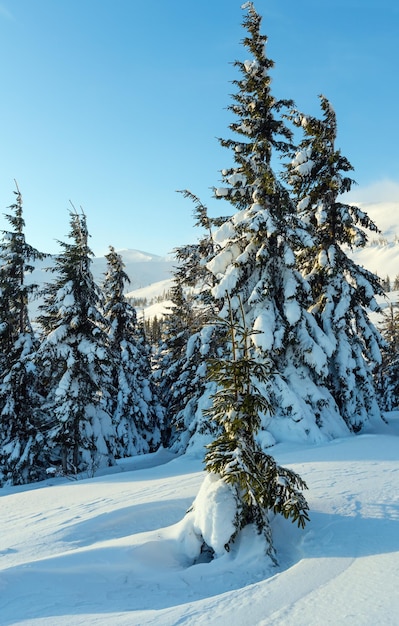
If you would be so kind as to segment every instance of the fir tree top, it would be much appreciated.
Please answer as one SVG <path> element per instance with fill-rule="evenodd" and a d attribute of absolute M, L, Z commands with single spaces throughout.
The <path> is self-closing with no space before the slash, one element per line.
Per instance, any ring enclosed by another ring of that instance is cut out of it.
<path fill-rule="evenodd" d="M 340 201 L 340 195 L 351 190 L 355 181 L 346 174 L 354 169 L 348 159 L 336 148 L 337 128 L 336 114 L 329 100 L 325 96 L 319 95 L 323 115 L 322 119 L 294 111 L 290 117 L 294 124 L 303 130 L 304 137 L 294 154 L 292 162 L 288 166 L 288 173 L 285 177 L 290 184 L 298 200 L 298 208 L 302 216 L 313 226 L 317 226 L 319 239 L 326 249 L 329 245 L 342 244 L 357 247 L 366 245 L 367 237 L 364 228 L 379 233 L 378 228 L 364 211 Z"/>
<path fill-rule="evenodd" d="M 23 206 L 22 195 L 15 180 L 16 187 L 15 196 L 15 202 L 9 207 L 10 213 L 4 214 L 12 229 L 2 231 L 2 238 L 0 244 L 0 333 L 4 353 L 8 351 L 16 340 L 19 334 L 31 330 L 28 314 L 28 298 L 38 289 L 36 284 L 25 284 L 25 275 L 35 270 L 31 262 L 45 257 L 46 255 L 27 243 L 24 232 L 25 223 L 23 217 Z"/>
<path fill-rule="evenodd" d="M 245 208 L 255 200 L 264 205 L 273 205 L 276 212 L 282 205 L 282 195 L 286 198 L 271 168 L 272 150 L 284 154 L 291 149 L 292 133 L 278 114 L 282 108 L 294 106 L 291 100 L 276 100 L 271 92 L 271 82 L 270 71 L 275 64 L 266 55 L 266 48 L 267 37 L 260 32 L 261 20 L 252 3 L 247 3 L 242 7 L 248 10 L 242 25 L 249 33 L 243 40 L 243 44 L 253 55 L 253 59 L 233 62 L 243 76 L 233 82 L 238 91 L 232 96 L 234 103 L 228 107 L 239 119 L 230 124 L 230 129 L 241 136 L 243 140 L 231 139 L 219 139 L 221 145 L 233 150 L 234 160 L 238 166 L 222 170 L 223 179 L 230 187 L 214 189 L 216 197 L 224 197 L 240 209 Z"/>

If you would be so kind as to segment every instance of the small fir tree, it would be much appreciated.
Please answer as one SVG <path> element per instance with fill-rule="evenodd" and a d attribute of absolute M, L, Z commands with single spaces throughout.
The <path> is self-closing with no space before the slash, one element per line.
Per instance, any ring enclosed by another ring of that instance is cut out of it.
<path fill-rule="evenodd" d="M 159 317 L 156 315 L 148 319 L 143 319 L 145 337 L 147 338 L 150 345 L 156 348 L 159 346 L 162 337 L 163 317 Z"/>
<path fill-rule="evenodd" d="M 271 375 L 271 362 L 260 362 L 252 355 L 251 337 L 256 332 L 246 327 L 243 310 L 229 301 L 229 319 L 219 321 L 225 332 L 225 340 L 231 351 L 231 358 L 214 358 L 209 361 L 208 378 L 217 385 L 217 390 L 212 397 L 212 406 L 206 411 L 207 415 L 217 423 L 221 433 L 207 448 L 205 463 L 209 476 L 203 489 L 210 488 L 212 493 L 227 486 L 235 504 L 228 510 L 228 521 L 223 531 L 223 550 L 229 551 L 241 531 L 250 524 L 255 526 L 258 533 L 263 535 L 266 554 L 276 562 L 270 523 L 270 513 L 280 514 L 295 521 L 303 528 L 309 519 L 307 503 L 301 491 L 307 487 L 305 483 L 294 471 L 278 466 L 272 456 L 264 453 L 255 437 L 261 425 L 261 414 L 270 413 L 272 407 L 263 390 L 266 381 Z M 195 519 L 196 534 L 200 534 L 201 552 L 221 554 L 220 530 L 213 534 L 217 539 L 213 543 L 212 534 L 207 533 L 209 518 L 221 518 L 214 509 L 225 505 L 229 498 L 219 500 L 202 493 L 200 502 L 195 502 L 188 514 Z M 234 310 L 241 309 L 242 321 L 234 320 Z M 198 511 L 200 506 L 205 507 L 205 511 Z"/>
<path fill-rule="evenodd" d="M 379 326 L 380 331 L 382 336 L 385 341 L 382 352 L 382 362 L 375 372 L 376 384 L 379 396 L 379 402 L 382 409 L 386 411 L 398 410 L 399 404 L 399 306 L 390 303 L 388 307 L 382 311 L 382 321 Z"/>
<path fill-rule="evenodd" d="M 136 310 L 129 303 L 124 295 L 124 285 L 130 280 L 125 271 L 121 256 L 111 247 L 107 257 L 108 267 L 103 286 L 105 299 L 104 304 L 105 317 L 108 324 L 108 339 L 112 356 L 111 377 L 115 391 L 112 403 L 112 416 L 116 431 L 116 457 L 124 457 L 154 451 L 160 445 L 163 410 L 157 397 L 156 388 L 152 380 L 150 359 L 151 349 L 142 330 L 138 325 Z"/>
<path fill-rule="evenodd" d="M 391 290 L 391 283 L 390 276 L 386 274 L 386 278 L 381 280 L 381 285 L 384 291 L 386 292 L 390 292 Z"/>

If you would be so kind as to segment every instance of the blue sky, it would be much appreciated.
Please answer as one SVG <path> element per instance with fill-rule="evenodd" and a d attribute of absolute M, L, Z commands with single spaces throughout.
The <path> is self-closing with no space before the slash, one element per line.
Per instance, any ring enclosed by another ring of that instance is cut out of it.
<path fill-rule="evenodd" d="M 220 147 L 216 139 L 227 135 L 232 116 L 227 110 L 237 73 L 231 62 L 248 58 L 248 53 L 240 44 L 243 34 L 241 0 L 202 0 L 198 2 L 175 0 L 0 0 L 0 79 L 2 87 L 0 102 L 0 212 L 4 213 L 13 200 L 14 177 L 23 193 L 27 240 L 43 251 L 58 252 L 58 240 L 67 240 L 70 203 L 85 210 L 94 254 L 106 254 L 109 245 L 166 254 L 178 246 L 195 240 L 199 234 L 193 226 L 191 203 L 175 192 L 187 187 L 215 212 L 226 213 L 227 207 L 212 200 L 211 187 L 219 184 L 219 171 L 231 162 L 228 151 Z M 276 98 L 293 98 L 299 110 L 318 115 L 318 93 L 329 97 L 338 116 L 338 145 L 355 168 L 353 176 L 359 185 L 352 196 L 360 201 L 399 200 L 398 72 L 399 6 L 396 0 L 337 0 L 331 4 L 313 0 L 257 0 L 254 5 L 263 18 L 263 32 L 269 36 L 267 55 L 274 60 L 273 87 Z M 0 229 L 6 226 L 0 217 Z"/>

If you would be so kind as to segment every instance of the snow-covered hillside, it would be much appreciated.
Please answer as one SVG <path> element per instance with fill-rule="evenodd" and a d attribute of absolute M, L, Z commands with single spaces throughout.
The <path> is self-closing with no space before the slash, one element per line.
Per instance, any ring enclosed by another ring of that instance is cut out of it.
<path fill-rule="evenodd" d="M 260 553 L 256 535 L 248 530 L 234 550 L 209 563 L 192 564 L 189 542 L 182 542 L 182 521 L 204 478 L 200 458 L 193 456 L 174 458 L 163 449 L 155 454 L 122 461 L 106 475 L 70 482 L 60 478 L 52 478 L 43 483 L 0 489 L 0 622 L 2 626 L 161 626 L 213 624 L 219 626 L 341 626 L 394 626 L 398 624 L 399 518 L 399 414 L 390 414 L 390 425 L 382 426 L 380 432 L 351 437 L 316 446 L 281 444 L 272 449 L 278 462 L 297 471 L 307 481 L 311 520 L 303 531 L 281 517 L 272 522 L 280 566 L 275 567 Z"/>
<path fill-rule="evenodd" d="M 162 281 L 170 278 L 172 270 L 176 264 L 176 260 L 171 257 L 164 257 L 157 255 L 130 249 L 123 249 L 118 251 L 122 258 L 125 265 L 125 270 L 131 281 L 131 285 L 126 285 L 127 289 L 138 289 L 149 285 L 155 282 Z M 106 269 L 106 259 L 103 257 L 97 257 L 93 260 L 92 269 L 94 277 L 97 282 L 101 282 Z"/>
<path fill-rule="evenodd" d="M 170 291 L 173 285 L 173 278 L 168 279 L 155 282 L 145 287 L 126 293 L 126 297 L 132 299 L 133 303 L 142 301 L 146 304 L 135 304 L 139 318 L 152 319 L 157 316 L 159 318 L 167 315 L 172 304 L 171 300 L 169 299 Z"/>
<path fill-rule="evenodd" d="M 369 233 L 369 241 L 365 248 L 352 251 L 351 255 L 358 264 L 362 265 L 379 276 L 384 279 L 389 276 L 392 282 L 399 273 L 399 202 L 387 202 L 383 203 L 358 204 L 369 216 L 373 220 L 380 230 L 381 234 Z"/>

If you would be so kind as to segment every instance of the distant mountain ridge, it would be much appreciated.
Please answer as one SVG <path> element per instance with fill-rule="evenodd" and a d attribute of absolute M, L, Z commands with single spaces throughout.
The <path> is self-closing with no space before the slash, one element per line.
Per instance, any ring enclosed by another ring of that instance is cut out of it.
<path fill-rule="evenodd" d="M 143 288 L 153 283 L 170 278 L 177 261 L 171 256 L 165 257 L 133 249 L 116 250 L 120 254 L 125 265 L 125 271 L 131 281 L 130 285 L 126 285 L 126 291 Z M 105 257 L 94 257 L 92 265 L 92 269 L 93 275 L 97 283 L 102 284 L 107 266 L 107 261 Z"/>
<path fill-rule="evenodd" d="M 176 264 L 176 260 L 171 256 L 164 257 L 154 254 L 132 249 L 123 249 L 117 251 L 121 256 L 125 265 L 125 270 L 130 279 L 131 283 L 126 285 L 126 291 L 136 290 L 145 287 L 159 281 L 168 279 L 172 276 L 173 269 Z M 41 285 L 52 280 L 52 273 L 46 271 L 46 267 L 51 267 L 53 262 L 54 257 L 50 256 L 43 260 L 35 262 L 35 270 L 27 278 L 28 283 L 35 283 Z M 101 286 L 107 269 L 107 261 L 105 257 L 93 257 L 91 268 L 95 281 Z"/>
<path fill-rule="evenodd" d="M 140 290 L 160 281 L 164 282 L 171 278 L 173 269 L 176 264 L 176 260 L 169 256 L 165 257 L 132 249 L 124 249 L 116 251 L 122 256 L 125 267 L 125 271 L 131 282 L 125 285 L 125 291 Z M 31 273 L 26 275 L 26 280 L 27 284 L 37 284 L 41 288 L 47 283 L 51 283 L 54 277 L 52 272 L 45 270 L 53 265 L 55 256 L 49 256 L 42 260 L 35 262 L 35 270 Z M 103 283 L 107 267 L 107 261 L 105 257 L 95 257 L 92 259 L 91 270 L 94 278 L 99 287 Z M 37 317 L 42 299 L 38 298 L 30 302 L 29 309 L 33 320 Z"/>

